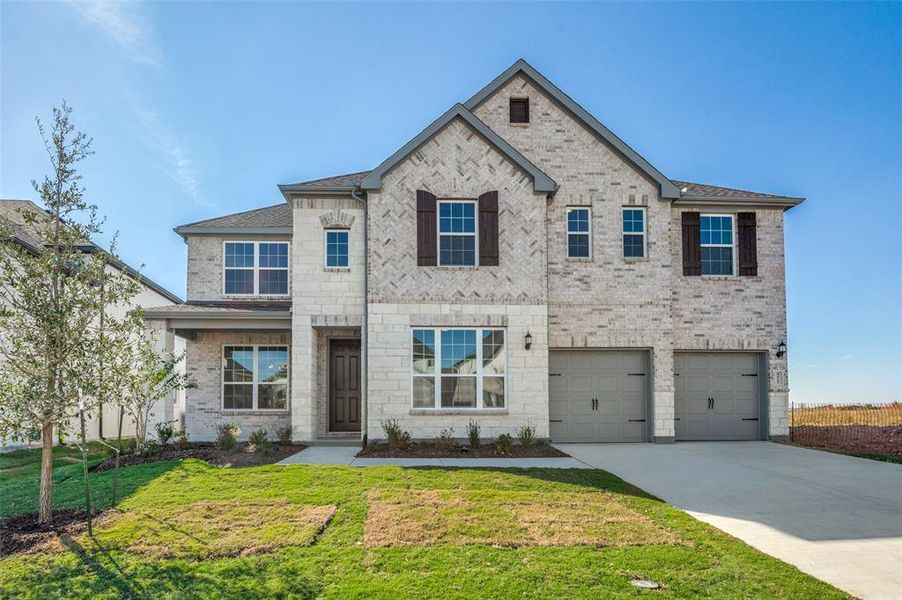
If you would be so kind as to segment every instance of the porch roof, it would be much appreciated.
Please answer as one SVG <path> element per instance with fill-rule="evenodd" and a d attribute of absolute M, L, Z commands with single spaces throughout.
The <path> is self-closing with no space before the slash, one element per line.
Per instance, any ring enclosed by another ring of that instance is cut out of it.
<path fill-rule="evenodd" d="M 266 302 L 236 301 L 234 302 L 187 302 L 179 305 L 152 307 L 144 309 L 144 316 L 146 320 L 164 321 L 166 329 L 172 331 L 181 337 L 194 338 L 196 330 L 231 329 L 278 329 L 291 330 L 291 302 Z"/>

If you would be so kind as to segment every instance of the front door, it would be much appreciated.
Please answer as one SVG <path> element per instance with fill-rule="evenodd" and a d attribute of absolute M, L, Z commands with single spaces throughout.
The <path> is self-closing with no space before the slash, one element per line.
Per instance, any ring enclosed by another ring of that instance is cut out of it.
<path fill-rule="evenodd" d="M 330 340 L 329 384 L 329 430 L 333 432 L 355 432 L 361 430 L 360 413 L 361 402 L 360 385 L 360 340 Z"/>

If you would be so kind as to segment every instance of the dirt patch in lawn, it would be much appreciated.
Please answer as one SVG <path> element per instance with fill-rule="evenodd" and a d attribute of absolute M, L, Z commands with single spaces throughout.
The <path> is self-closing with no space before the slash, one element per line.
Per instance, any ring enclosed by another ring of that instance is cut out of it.
<path fill-rule="evenodd" d="M 120 457 L 120 466 L 124 467 L 163 461 L 179 460 L 189 458 L 202 460 L 214 466 L 227 467 L 241 467 L 274 464 L 302 450 L 307 446 L 300 444 L 274 444 L 270 453 L 264 453 L 258 450 L 252 453 L 246 444 L 233 451 L 220 450 L 211 444 L 204 444 L 194 443 L 185 448 L 178 448 L 174 446 L 165 446 L 150 454 L 127 454 Z M 94 467 L 92 471 L 103 471 L 115 468 L 115 458 L 110 458 Z"/>
<path fill-rule="evenodd" d="M 657 525 L 647 517 L 628 508 L 615 495 L 605 492 L 591 493 L 435 490 L 372 490 L 369 495 L 369 508 L 365 524 L 364 542 L 367 547 L 454 545 L 484 545 L 506 547 L 535 546 L 636 546 L 670 544 L 679 542 L 677 535 Z"/>
<path fill-rule="evenodd" d="M 197 502 L 192 504 L 126 512 L 103 528 L 95 531 L 95 539 L 104 547 L 118 549 L 154 558 L 172 558 L 205 559 L 230 556 L 241 556 L 272 551 L 280 547 L 312 545 L 328 525 L 335 513 L 336 505 L 306 505 L 278 499 L 262 501 L 243 501 Z"/>
<path fill-rule="evenodd" d="M 891 455 L 902 455 L 902 425 L 877 426 L 873 425 L 798 425 L 791 428 L 791 443 L 797 445 L 850 452 Z"/>
<path fill-rule="evenodd" d="M 52 524 L 39 525 L 37 512 L 15 516 L 0 522 L 0 557 L 21 554 L 47 553 L 59 550 L 63 545 L 63 540 L 80 536 L 87 531 L 86 511 L 78 509 L 54 511 Z M 112 510 L 94 513 L 94 528 L 109 522 L 117 513 Z"/>
<path fill-rule="evenodd" d="M 477 447 L 461 445 L 450 447 L 440 447 L 428 442 L 421 443 L 413 443 L 404 450 L 390 449 L 387 444 L 371 444 L 356 455 L 362 458 L 496 458 L 500 457 L 513 458 L 551 458 L 568 457 L 570 456 L 546 443 L 536 443 L 526 446 L 517 444 L 513 446 L 510 453 L 501 453 L 495 444 L 483 444 Z"/>

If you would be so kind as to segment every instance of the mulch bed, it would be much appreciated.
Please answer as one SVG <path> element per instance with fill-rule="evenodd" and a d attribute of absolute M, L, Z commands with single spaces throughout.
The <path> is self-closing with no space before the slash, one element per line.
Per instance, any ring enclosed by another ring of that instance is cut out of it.
<path fill-rule="evenodd" d="M 43 525 L 38 524 L 38 513 L 29 513 L 12 517 L 0 522 L 0 557 L 23 553 L 43 552 L 64 544 L 69 539 L 76 538 L 87 531 L 86 511 L 82 509 L 54 510 L 52 523 Z M 94 511 L 94 527 L 118 511 L 113 510 Z"/>
<path fill-rule="evenodd" d="M 822 449 L 831 449 L 862 453 L 894 455 L 902 455 L 902 425 L 884 426 L 862 425 L 833 425 L 827 426 L 805 425 L 792 427 L 790 443 L 798 445 Z"/>
<path fill-rule="evenodd" d="M 265 454 L 259 451 L 250 452 L 245 444 L 233 451 L 220 450 L 211 444 L 192 443 L 186 448 L 178 448 L 171 445 L 162 447 L 156 452 L 150 455 L 128 454 L 120 456 L 120 467 L 125 467 L 156 462 L 178 460 L 189 458 L 202 460 L 214 466 L 227 467 L 242 467 L 274 464 L 302 450 L 307 446 L 300 444 L 273 444 L 271 453 Z M 115 468 L 115 458 L 110 458 L 94 467 L 91 471 L 103 471 Z"/>
<path fill-rule="evenodd" d="M 496 458 L 500 457 L 511 458 L 546 458 L 569 457 L 565 453 L 545 443 L 535 443 L 528 446 L 514 445 L 510 454 L 503 454 L 498 451 L 496 444 L 482 444 L 475 448 L 464 445 L 459 445 L 450 449 L 437 447 L 434 443 L 414 443 L 404 450 L 390 449 L 387 444 L 371 444 L 356 455 L 362 458 Z"/>

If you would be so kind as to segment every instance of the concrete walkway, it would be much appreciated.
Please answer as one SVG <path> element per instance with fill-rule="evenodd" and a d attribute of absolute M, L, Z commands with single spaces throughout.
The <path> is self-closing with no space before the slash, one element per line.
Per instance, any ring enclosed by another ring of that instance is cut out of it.
<path fill-rule="evenodd" d="M 522 468 L 576 468 L 587 469 L 592 467 L 573 458 L 566 457 L 550 458 L 415 458 L 408 459 L 390 458 L 355 458 L 360 448 L 358 444 L 354 446 L 311 446 L 279 462 L 280 465 L 303 464 L 364 466 L 390 466 L 413 467 L 427 466 L 444 467 Z"/>
<path fill-rule="evenodd" d="M 637 444 L 572 444 L 555 446 L 585 463 L 615 474 L 671 504 L 749 544 L 847 592 L 866 599 L 902 599 L 902 466 L 766 442 L 688 442 L 671 445 Z"/>

